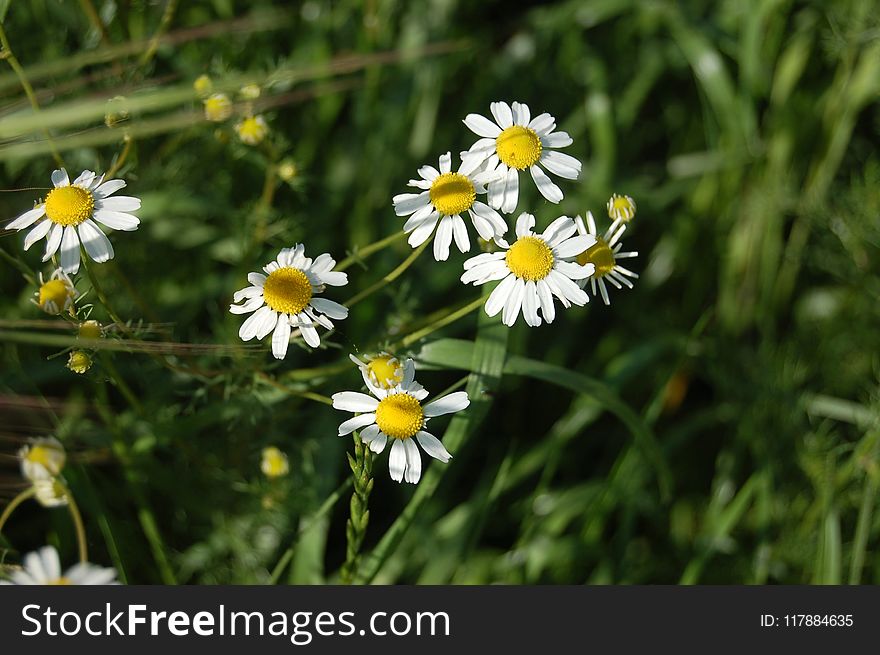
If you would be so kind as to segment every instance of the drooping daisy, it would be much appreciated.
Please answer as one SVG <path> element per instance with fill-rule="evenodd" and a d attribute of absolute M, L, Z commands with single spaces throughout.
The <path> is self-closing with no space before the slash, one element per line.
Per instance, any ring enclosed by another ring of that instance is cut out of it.
<path fill-rule="evenodd" d="M 386 352 L 381 352 L 375 355 L 367 356 L 362 359 L 352 354 L 348 355 L 352 362 L 357 366 L 361 373 L 365 383 L 368 387 L 373 386 L 383 389 L 389 389 L 396 386 L 402 382 L 404 373 L 404 365 L 399 359 Z"/>
<path fill-rule="evenodd" d="M 65 485 L 57 478 L 45 479 L 33 481 L 33 487 L 36 499 L 41 506 L 48 508 L 52 508 L 69 505 L 69 493 Z"/>
<path fill-rule="evenodd" d="M 467 252 L 471 247 L 466 227 L 461 215 L 466 212 L 480 237 L 486 240 L 503 235 L 507 228 L 504 219 L 487 204 L 476 199 L 477 195 L 486 193 L 485 185 L 495 178 L 495 173 L 471 168 L 469 173 L 451 172 L 451 153 L 447 152 L 439 158 L 439 171 L 428 164 L 417 170 L 421 179 L 409 181 L 409 186 L 422 189 L 422 193 L 407 193 L 394 196 L 393 201 L 395 212 L 398 216 L 409 216 L 404 226 L 404 231 L 410 234 L 408 242 L 414 249 L 428 240 L 434 232 L 434 256 L 436 261 L 444 261 L 448 258 L 450 245 L 453 239 L 461 252 Z"/>
<path fill-rule="evenodd" d="M 272 332 L 272 353 L 278 359 L 283 359 L 287 351 L 292 328 L 298 329 L 305 342 L 312 347 L 319 347 L 320 340 L 315 323 L 331 330 L 334 326 L 330 319 L 344 320 L 348 315 L 348 309 L 337 302 L 315 296 L 324 291 L 326 286 L 345 286 L 349 280 L 344 272 L 331 271 L 337 262 L 328 254 L 322 254 L 313 260 L 304 256 L 304 244 L 297 244 L 293 247 L 281 250 L 277 258 L 264 267 L 265 275 L 253 272 L 247 276 L 251 286 L 234 293 L 234 303 L 245 301 L 241 305 L 231 304 L 229 311 L 234 314 L 254 313 L 244 321 L 238 334 L 244 342 L 254 338 L 261 340 Z"/>
<path fill-rule="evenodd" d="M 287 455 L 275 446 L 270 446 L 262 449 L 261 470 L 267 478 L 272 479 L 287 475 L 289 471 L 289 463 Z"/>
<path fill-rule="evenodd" d="M 494 102 L 489 106 L 495 122 L 479 114 L 469 114 L 464 120 L 465 125 L 480 137 L 466 153 L 462 153 L 464 173 L 473 170 L 487 161 L 486 171 L 495 171 L 498 177 L 488 185 L 488 205 L 510 214 L 516 209 L 519 195 L 519 172 L 528 169 L 539 192 L 550 202 L 559 203 L 563 198 L 563 192 L 545 173 L 541 167 L 562 178 L 576 180 L 581 172 L 581 162 L 571 156 L 554 150 L 571 145 L 572 138 L 565 132 L 555 132 L 556 125 L 554 117 L 547 113 L 543 113 L 531 120 L 529 107 L 523 103 L 513 102 L 511 106 L 504 102 Z"/>
<path fill-rule="evenodd" d="M 66 462 L 66 452 L 60 441 L 54 437 L 41 437 L 32 439 L 18 451 L 22 475 L 30 482 L 52 479 L 60 474 Z"/>
<path fill-rule="evenodd" d="M 264 140 L 268 133 L 269 129 L 268 125 L 262 116 L 249 116 L 235 125 L 236 132 L 242 142 L 248 145 L 257 145 Z"/>
<path fill-rule="evenodd" d="M 42 261 L 47 261 L 60 249 L 60 264 L 65 273 L 72 274 L 78 271 L 80 263 L 80 243 L 94 262 L 103 263 L 114 257 L 114 250 L 109 240 L 94 221 L 116 230 L 127 231 L 137 230 L 140 220 L 129 212 L 137 210 L 141 207 L 141 200 L 130 196 L 110 196 L 127 185 L 123 180 L 114 179 L 104 182 L 104 175 L 98 176 L 93 171 L 84 171 L 71 184 L 66 169 L 54 170 L 51 177 L 54 187 L 46 196 L 46 200 L 7 224 L 7 229 L 20 230 L 37 224 L 26 236 L 24 244 L 25 251 L 38 240 L 47 237 L 47 247 Z"/>
<path fill-rule="evenodd" d="M 341 437 L 360 429 L 360 439 L 369 445 L 371 451 L 377 454 L 382 452 L 390 438 L 393 442 L 389 457 L 389 470 L 392 479 L 398 482 L 418 483 L 421 475 L 421 457 L 415 442 L 419 443 L 428 455 L 445 463 L 452 457 L 439 440 L 424 429 L 428 419 L 466 409 L 470 402 L 466 392 L 455 392 L 422 406 L 422 401 L 429 393 L 414 380 L 415 372 L 414 362 L 409 358 L 404 364 L 404 374 L 401 383 L 389 389 L 367 385 L 373 396 L 353 391 L 339 392 L 332 396 L 334 408 L 345 411 L 362 413 L 342 423 L 337 431 Z"/>
<path fill-rule="evenodd" d="M 629 196 L 614 193 L 608 201 L 607 206 L 608 216 L 616 223 L 627 223 L 634 218 L 637 209 L 635 201 Z"/>
<path fill-rule="evenodd" d="M 101 567 L 88 563 L 78 563 L 62 573 L 58 551 L 53 546 L 45 546 L 39 550 L 28 554 L 24 557 L 22 570 L 10 573 L 10 580 L 0 582 L 4 585 L 102 585 L 119 584 L 116 580 L 117 573 L 114 569 Z"/>
<path fill-rule="evenodd" d="M 602 236 L 598 235 L 595 222 L 591 212 L 587 212 L 586 227 L 580 215 L 575 218 L 578 233 L 596 239 L 594 244 L 577 255 L 576 261 L 583 265 L 593 265 L 595 270 L 589 278 L 592 293 L 595 297 L 598 289 L 605 304 L 610 306 L 610 300 L 605 281 L 606 280 L 620 290 L 625 286 L 630 289 L 634 286 L 628 278 L 639 278 L 637 274 L 619 265 L 616 260 L 637 257 L 637 251 L 621 252 L 622 246 L 620 239 L 627 227 L 616 220 Z M 587 278 L 578 282 L 582 288 L 586 286 Z"/>
<path fill-rule="evenodd" d="M 538 312 L 539 308 L 545 322 L 550 323 L 555 319 L 554 295 L 566 309 L 573 304 L 583 306 L 590 298 L 574 281 L 590 277 L 594 270 L 592 264 L 583 265 L 567 260 L 574 257 L 592 245 L 594 238 L 589 236 L 574 236 L 576 229 L 574 220 L 565 216 L 557 218 L 539 235 L 531 231 L 535 224 L 535 216 L 523 212 L 516 221 L 516 240 L 512 245 L 499 241 L 503 251 L 478 255 L 464 262 L 465 273 L 461 277 L 462 282 L 477 286 L 496 280 L 502 281 L 492 292 L 486 302 L 485 311 L 490 317 L 502 312 L 502 322 L 508 326 L 513 326 L 521 310 L 527 325 L 534 327 L 541 326 L 542 319 Z"/>
<path fill-rule="evenodd" d="M 58 268 L 52 274 L 49 280 L 45 280 L 41 271 L 39 275 L 40 287 L 35 293 L 35 299 L 31 301 L 48 314 L 57 315 L 72 308 L 78 294 L 71 279 L 62 269 Z"/>

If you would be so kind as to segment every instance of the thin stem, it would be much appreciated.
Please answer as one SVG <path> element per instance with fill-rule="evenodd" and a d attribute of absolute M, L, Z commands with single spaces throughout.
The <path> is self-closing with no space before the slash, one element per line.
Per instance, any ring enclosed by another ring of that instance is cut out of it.
<path fill-rule="evenodd" d="M 417 331 L 403 338 L 399 343 L 399 347 L 404 348 L 420 340 L 426 336 L 460 319 L 483 306 L 485 299 L 481 297 L 466 305 L 460 309 Z"/>
<path fill-rule="evenodd" d="M 333 402 L 331 398 L 320 394 L 308 391 L 293 389 L 279 382 L 264 372 L 256 372 L 256 378 L 290 395 L 301 397 L 318 402 L 323 404 L 332 406 Z"/>
<path fill-rule="evenodd" d="M 40 107 L 33 89 L 29 81 L 23 68 L 18 61 L 11 48 L 4 28 L 2 22 L 0 22 L 0 44 L 3 50 L 0 54 L 0 58 L 5 58 L 15 73 L 30 103 L 32 108 L 36 114 L 40 114 Z M 53 156 L 58 165 L 64 167 L 64 162 L 50 134 L 48 129 L 44 127 L 42 131 L 48 143 Z"/>
<path fill-rule="evenodd" d="M 339 263 L 334 270 L 343 271 L 355 263 L 360 261 L 365 258 L 374 253 L 380 251 L 398 241 L 401 237 L 405 236 L 405 232 L 401 231 L 360 248 L 357 248 L 354 252 Z"/>
<path fill-rule="evenodd" d="M 166 7 L 156 31 L 151 39 L 147 49 L 142 56 L 139 62 L 141 66 L 146 65 L 154 56 L 158 48 L 160 40 L 169 27 L 177 7 L 177 0 L 168 0 Z"/>
<path fill-rule="evenodd" d="M 105 179 L 110 179 L 120 170 L 127 158 L 132 146 L 133 140 L 129 133 L 126 132 L 123 137 L 124 145 L 122 150 L 111 168 L 105 172 Z"/>
<path fill-rule="evenodd" d="M 106 311 L 113 321 L 117 324 L 119 328 L 126 336 L 130 336 L 131 332 L 125 322 L 118 315 L 110 304 L 103 289 L 98 281 L 96 276 L 88 263 L 88 259 L 85 252 L 81 253 L 82 262 L 90 282 L 97 295 L 99 300 Z"/>
<path fill-rule="evenodd" d="M 105 45 L 110 45 L 109 37 L 105 26 L 91 0 L 80 0 L 80 5 L 90 22 L 100 35 L 101 42 Z"/>
<path fill-rule="evenodd" d="M 368 506 L 369 496 L 373 488 L 372 465 L 372 454 L 367 444 L 362 441 L 358 433 L 353 433 L 355 451 L 354 456 L 348 455 L 348 459 L 351 470 L 354 489 L 350 501 L 350 515 L 346 523 L 346 559 L 341 569 L 340 575 L 341 581 L 345 584 L 351 584 L 357 574 L 361 558 L 360 551 L 366 532 L 369 520 L 369 511 Z"/>
<path fill-rule="evenodd" d="M 412 252 L 399 266 L 375 283 L 358 293 L 346 302 L 345 305 L 350 308 L 355 304 L 365 299 L 377 291 L 381 289 L 395 280 L 412 265 L 419 256 L 425 249 L 430 241 L 426 241 Z"/>
<path fill-rule="evenodd" d="M 3 528 L 15 509 L 21 504 L 32 497 L 36 495 L 36 488 L 32 486 L 27 489 L 19 493 L 7 506 L 0 517 L 0 533 L 2 533 Z"/>
<path fill-rule="evenodd" d="M 76 531 L 79 556 L 80 562 L 85 563 L 88 561 L 86 534 L 81 514 L 72 494 L 67 486 L 59 480 L 57 480 L 59 485 L 61 485 L 68 502 L 68 508 Z"/>
<path fill-rule="evenodd" d="M 854 585 L 860 584 L 874 508 L 878 487 L 877 481 L 872 472 L 868 471 L 864 487 L 855 533 L 849 580 L 849 584 Z"/>

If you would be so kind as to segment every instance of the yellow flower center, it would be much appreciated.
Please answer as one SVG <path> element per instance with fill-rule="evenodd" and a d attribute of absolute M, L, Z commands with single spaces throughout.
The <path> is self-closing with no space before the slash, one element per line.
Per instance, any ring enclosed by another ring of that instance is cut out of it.
<path fill-rule="evenodd" d="M 543 239 L 533 236 L 524 236 L 517 240 L 509 249 L 506 255 L 506 264 L 509 270 L 518 277 L 528 281 L 535 281 L 543 279 L 548 276 L 552 269 L 554 262 L 553 252 Z"/>
<path fill-rule="evenodd" d="M 48 303 L 54 303 L 55 307 L 58 311 L 62 310 L 65 306 L 68 299 L 73 297 L 72 291 L 67 285 L 64 280 L 58 279 L 53 279 L 42 284 L 39 290 L 39 305 L 46 310 Z"/>
<path fill-rule="evenodd" d="M 290 267 L 282 267 L 270 273 L 263 287 L 263 296 L 267 305 L 276 312 L 288 314 L 299 314 L 308 306 L 313 294 L 311 284 L 307 276 L 301 270 Z"/>
<path fill-rule="evenodd" d="M 213 122 L 220 122 L 227 119 L 232 113 L 232 104 L 229 98 L 224 94 L 215 94 L 204 100 L 204 108 L 206 119 Z"/>
<path fill-rule="evenodd" d="M 405 393 L 390 395 L 380 401 L 376 411 L 376 423 L 382 432 L 390 437 L 398 439 L 407 439 L 412 437 L 424 426 L 424 414 L 420 402 L 414 397 Z"/>
<path fill-rule="evenodd" d="M 59 453 L 57 448 L 39 445 L 35 445 L 30 448 L 25 456 L 25 460 L 44 467 L 52 473 L 57 475 L 60 471 L 58 464 L 58 457 Z"/>
<path fill-rule="evenodd" d="M 242 142 L 251 145 L 255 145 L 261 142 L 267 134 L 268 129 L 264 121 L 259 117 L 252 116 L 245 119 L 236 126 L 236 130 Z"/>
<path fill-rule="evenodd" d="M 48 218 L 57 224 L 65 226 L 73 226 L 78 225 L 91 217 L 94 206 L 94 197 L 90 191 L 76 186 L 65 186 L 51 190 L 46 199 L 45 208 Z"/>
<path fill-rule="evenodd" d="M 262 453 L 262 463 L 261 468 L 264 474 L 270 478 L 274 478 L 286 475 L 289 471 L 289 464 L 286 455 L 280 451 L 277 447 L 272 446 L 264 449 Z"/>
<path fill-rule="evenodd" d="M 99 339 L 102 335 L 101 326 L 99 322 L 95 320 L 88 320 L 82 323 L 81 323 L 78 329 L 78 337 L 85 339 Z"/>
<path fill-rule="evenodd" d="M 57 586 L 66 586 L 73 585 L 72 581 L 68 578 L 63 576 L 51 581 L 47 581 L 46 585 Z"/>
<path fill-rule="evenodd" d="M 397 359 L 389 355 L 379 355 L 371 360 L 367 366 L 369 377 L 374 380 L 381 387 L 387 389 L 392 387 L 399 383 L 402 378 L 402 372 L 403 368 Z"/>
<path fill-rule="evenodd" d="M 536 132 L 530 128 L 515 125 L 502 131 L 496 139 L 496 148 L 499 159 L 509 167 L 521 170 L 528 168 L 539 160 L 542 150 L 542 144 Z"/>
<path fill-rule="evenodd" d="M 471 208 L 476 196 L 475 187 L 468 177 L 459 173 L 445 173 L 437 177 L 431 185 L 429 193 L 432 204 L 441 214 L 449 216 L 459 214 Z"/>
<path fill-rule="evenodd" d="M 595 267 L 595 271 L 593 276 L 597 278 L 605 276 L 613 270 L 615 266 L 615 260 L 613 251 L 609 246 L 602 238 L 598 238 L 595 244 L 577 256 L 577 263 L 583 266 L 591 262 Z"/>

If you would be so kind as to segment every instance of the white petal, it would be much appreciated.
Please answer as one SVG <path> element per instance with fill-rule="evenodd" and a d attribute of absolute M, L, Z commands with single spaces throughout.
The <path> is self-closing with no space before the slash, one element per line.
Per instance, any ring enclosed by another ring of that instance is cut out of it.
<path fill-rule="evenodd" d="M 512 104 L 513 121 L 515 125 L 526 126 L 530 123 L 530 111 L 528 105 L 524 103 L 514 102 Z"/>
<path fill-rule="evenodd" d="M 545 150 L 540 158 L 540 163 L 553 173 L 565 179 L 576 180 L 580 173 L 582 165 L 576 158 L 564 153 L 551 150 Z"/>
<path fill-rule="evenodd" d="M 582 306 L 588 302 L 589 298 L 584 290 L 581 289 L 571 280 L 555 270 L 551 270 L 548 279 L 552 279 L 553 282 L 571 303 Z"/>
<path fill-rule="evenodd" d="M 470 402 L 467 393 L 463 391 L 459 391 L 450 394 L 425 405 L 423 414 L 427 417 L 434 417 L 457 412 L 462 410 L 469 406 Z"/>
<path fill-rule="evenodd" d="M 556 246 L 554 249 L 556 255 L 563 258 L 568 257 L 574 257 L 582 253 L 596 243 L 596 239 L 591 235 L 585 235 L 583 236 L 578 236 L 567 239 Z"/>
<path fill-rule="evenodd" d="M 70 183 L 69 177 L 66 169 L 63 168 L 54 170 L 51 176 L 52 182 L 55 187 L 68 186 Z"/>
<path fill-rule="evenodd" d="M 300 314 L 298 325 L 301 335 L 306 344 L 313 348 L 317 348 L 320 344 L 320 338 L 317 331 L 312 323 L 305 314 Z"/>
<path fill-rule="evenodd" d="M 325 298 L 313 297 L 310 303 L 316 310 L 325 314 L 331 318 L 337 320 L 341 320 L 347 318 L 349 312 L 347 308 L 339 303 Z"/>
<path fill-rule="evenodd" d="M 140 223 L 140 219 L 130 214 L 101 208 L 97 209 L 93 212 L 93 218 L 97 221 L 113 229 L 123 231 L 133 231 L 137 229 Z"/>
<path fill-rule="evenodd" d="M 439 176 L 440 172 L 432 166 L 426 165 L 418 169 L 418 174 L 425 180 L 431 182 Z"/>
<path fill-rule="evenodd" d="M 259 327 L 267 316 L 274 318 L 276 313 L 265 305 L 245 320 L 241 326 L 239 332 L 239 337 L 244 341 L 248 341 L 252 339 L 256 336 Z"/>
<path fill-rule="evenodd" d="M 511 167 L 508 171 L 504 194 L 504 197 L 501 209 L 504 213 L 511 213 L 515 210 L 518 203 L 518 191 L 519 171 Z"/>
<path fill-rule="evenodd" d="M 554 132 L 541 137 L 542 144 L 548 148 L 560 148 L 569 146 L 573 141 L 567 132 Z"/>
<path fill-rule="evenodd" d="M 88 170 L 84 170 L 72 183 L 74 185 L 87 188 L 91 186 L 92 181 L 95 179 L 96 173 Z"/>
<path fill-rule="evenodd" d="M 58 249 L 60 245 L 63 233 L 63 225 L 55 224 L 49 233 L 45 253 L 42 259 L 44 262 L 49 260 L 55 253 Z"/>
<path fill-rule="evenodd" d="M 411 439 L 407 439 L 402 441 L 405 451 L 406 461 L 405 482 L 413 484 L 418 483 L 421 475 L 421 456 L 415 442 Z"/>
<path fill-rule="evenodd" d="M 24 243 L 24 250 L 28 250 L 35 242 L 45 237 L 48 233 L 51 227 L 54 225 L 52 221 L 47 218 L 39 223 L 26 235 Z"/>
<path fill-rule="evenodd" d="M 246 314 L 257 310 L 264 304 L 264 300 L 261 295 L 250 299 L 242 305 L 230 304 L 229 309 L 230 313 L 235 314 Z"/>
<path fill-rule="evenodd" d="M 264 286 L 267 276 L 256 272 L 252 272 L 247 275 L 248 282 L 256 287 L 261 288 Z"/>
<path fill-rule="evenodd" d="M 508 298 L 514 287 L 517 279 L 515 275 L 511 273 L 494 289 L 487 300 L 485 307 L 486 314 L 489 316 L 495 316 L 503 309 L 507 302 Z"/>
<path fill-rule="evenodd" d="M 272 337 L 272 350 L 273 356 L 277 359 L 284 359 L 288 349 L 291 330 L 290 322 L 286 314 L 279 314 L 277 320 L 275 328 Z"/>
<path fill-rule="evenodd" d="M 502 315 L 502 322 L 509 327 L 514 325 L 519 314 L 522 304 L 525 287 L 524 279 L 517 279 L 505 304 Z"/>
<path fill-rule="evenodd" d="M 490 138 L 495 138 L 503 131 L 494 123 L 481 115 L 472 113 L 467 115 L 463 121 L 466 126 L 479 136 Z"/>
<path fill-rule="evenodd" d="M 430 203 L 429 191 L 425 191 L 419 194 L 400 194 L 393 197 L 393 203 L 395 212 L 397 216 L 406 216 L 420 209 L 425 205 Z"/>
<path fill-rule="evenodd" d="M 233 298 L 233 302 L 239 302 L 244 299 L 249 298 L 253 298 L 262 295 L 262 288 L 255 286 L 250 286 L 235 292 Z"/>
<path fill-rule="evenodd" d="M 505 129 L 511 127 L 513 124 L 513 119 L 510 106 L 505 102 L 494 102 L 490 104 L 490 110 L 497 123 L 500 127 Z"/>
<path fill-rule="evenodd" d="M 531 120 L 528 126 L 540 135 L 548 134 L 555 126 L 555 119 L 549 114 L 545 112 Z"/>
<path fill-rule="evenodd" d="M 378 425 L 374 424 L 365 426 L 360 434 L 361 441 L 365 443 L 369 443 L 378 437 L 380 431 Z"/>
<path fill-rule="evenodd" d="M 439 157 L 439 169 L 442 174 L 449 173 L 451 172 L 451 152 L 447 152 Z"/>
<path fill-rule="evenodd" d="M 530 167 L 531 175 L 541 195 L 551 202 L 558 204 L 564 197 L 560 188 L 549 179 L 546 174 L 542 171 L 538 165 L 534 165 Z"/>
<path fill-rule="evenodd" d="M 369 445 L 371 451 L 376 454 L 380 454 L 384 449 L 386 445 L 388 437 L 385 434 L 380 432 L 377 437 L 372 440 Z"/>
<path fill-rule="evenodd" d="M 346 391 L 332 394 L 333 408 L 345 411 L 354 412 L 374 412 L 378 405 L 379 401 L 373 397 L 359 392 Z"/>
<path fill-rule="evenodd" d="M 127 212 L 137 210 L 141 208 L 141 200 L 135 197 L 127 196 L 116 196 L 104 199 L 99 201 L 98 206 L 105 209 L 116 211 Z"/>
<path fill-rule="evenodd" d="M 560 261 L 556 263 L 555 269 L 567 277 L 574 280 L 580 280 L 589 278 L 595 272 L 595 268 L 594 264 L 580 265 L 574 262 L 568 262 Z"/>
<path fill-rule="evenodd" d="M 515 227 L 515 231 L 517 238 L 530 235 L 536 223 L 534 215 L 525 212 L 521 213 L 517 219 Z"/>
<path fill-rule="evenodd" d="M 311 271 L 318 274 L 325 273 L 331 271 L 336 264 L 336 260 L 328 253 L 323 253 L 316 258 L 312 264 Z"/>
<path fill-rule="evenodd" d="M 408 242 L 411 247 L 415 248 L 419 246 L 430 238 L 433 232 L 439 218 L 439 213 L 435 212 L 424 222 L 411 233 L 408 239 Z"/>
<path fill-rule="evenodd" d="M 328 271 L 330 272 L 321 273 L 319 277 L 322 283 L 331 286 L 345 286 L 348 282 L 348 278 L 346 272 L 336 271 Z"/>
<path fill-rule="evenodd" d="M 375 423 L 376 416 L 375 413 L 364 413 L 347 420 L 341 424 L 338 429 L 338 435 L 343 436 L 347 435 L 359 429 Z"/>
<path fill-rule="evenodd" d="M 389 470 L 391 478 L 397 482 L 401 482 L 406 468 L 406 457 L 405 448 L 400 439 L 395 439 L 390 451 L 389 458 Z"/>
<path fill-rule="evenodd" d="M 499 174 L 497 178 L 489 184 L 488 189 L 487 200 L 490 207 L 496 209 L 500 209 L 504 202 L 508 170 L 506 166 L 502 164 L 495 170 Z"/>
<path fill-rule="evenodd" d="M 449 253 L 449 248 L 452 239 L 453 225 L 452 217 L 446 215 L 440 222 L 437 232 L 434 238 L 434 243 L 433 247 L 434 257 L 436 261 L 444 261 L 448 259 Z"/>
<path fill-rule="evenodd" d="M 539 300 L 536 289 L 535 282 L 531 281 L 526 281 L 522 304 L 522 312 L 527 325 L 534 327 L 539 327 L 542 322 L 538 312 Z"/>
<path fill-rule="evenodd" d="M 126 182 L 119 179 L 114 179 L 105 182 L 97 187 L 94 192 L 95 196 L 100 199 L 106 198 L 107 197 L 126 186 Z"/>
<path fill-rule="evenodd" d="M 469 252 L 470 246 L 469 239 L 466 227 L 463 220 L 460 215 L 452 216 L 453 222 L 453 235 L 457 246 L 461 253 Z"/>
<path fill-rule="evenodd" d="M 61 267 L 65 273 L 72 274 L 78 271 L 80 263 L 80 245 L 78 236 L 75 227 L 69 226 L 64 228 L 61 244 L 61 252 L 60 259 Z"/>
<path fill-rule="evenodd" d="M 444 463 L 448 462 L 452 457 L 440 441 L 433 435 L 424 431 L 419 431 L 416 436 L 419 443 L 428 455 Z"/>
<path fill-rule="evenodd" d="M 114 252 L 112 245 L 109 240 L 91 219 L 88 219 L 78 226 L 79 237 L 86 252 L 95 262 L 103 263 L 113 258 Z"/>
<path fill-rule="evenodd" d="M 5 226 L 5 229 L 10 230 L 20 230 L 30 226 L 45 214 L 45 205 L 43 204 L 25 212 Z"/>
<path fill-rule="evenodd" d="M 549 287 L 543 279 L 536 282 L 536 290 L 541 309 L 541 312 L 546 323 L 552 323 L 555 317 L 555 307 L 553 301 L 553 297 Z"/>

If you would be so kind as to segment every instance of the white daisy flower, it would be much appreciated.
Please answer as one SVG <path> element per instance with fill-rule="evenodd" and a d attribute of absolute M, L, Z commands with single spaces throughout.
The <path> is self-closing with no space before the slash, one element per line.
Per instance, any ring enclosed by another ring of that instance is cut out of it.
<path fill-rule="evenodd" d="M 465 273 L 461 277 L 462 282 L 477 286 L 493 281 L 502 280 L 486 301 L 485 312 L 492 317 L 503 311 L 502 320 L 507 327 L 514 324 L 521 310 L 527 325 L 534 327 L 541 326 L 542 319 L 538 312 L 539 308 L 545 322 L 550 323 L 555 319 L 554 295 L 567 308 L 574 304 L 582 307 L 590 298 L 574 281 L 590 277 L 594 270 L 593 264 L 584 265 L 566 260 L 574 257 L 595 243 L 592 236 L 574 236 L 576 229 L 574 220 L 564 216 L 554 220 L 540 236 L 532 231 L 535 224 L 535 216 L 522 212 L 516 223 L 516 242 L 509 246 L 505 241 L 498 242 L 504 251 L 478 255 L 464 262 Z"/>
<path fill-rule="evenodd" d="M 437 228 L 434 238 L 434 256 L 436 261 L 445 261 L 448 257 L 452 239 L 463 254 L 471 248 L 466 226 L 461 216 L 466 212 L 480 237 L 489 240 L 506 232 L 507 226 L 503 218 L 490 206 L 476 199 L 477 195 L 486 193 L 485 185 L 496 178 L 494 171 L 487 172 L 472 166 L 468 173 L 451 171 L 451 153 L 447 152 L 439 158 L 439 171 L 428 164 L 418 170 L 420 180 L 410 180 L 409 186 L 423 189 L 421 193 L 407 193 L 394 196 L 393 201 L 395 212 L 398 216 L 410 216 L 404 226 L 404 231 L 410 234 L 408 242 L 414 249 L 428 240 Z"/>
<path fill-rule="evenodd" d="M 69 311 L 78 295 L 71 278 L 59 267 L 52 274 L 49 280 L 44 280 L 42 272 L 39 273 L 40 288 L 35 292 L 33 302 L 48 314 L 57 315 L 64 311 Z"/>
<path fill-rule="evenodd" d="M 452 457 L 439 440 L 424 429 L 428 420 L 435 417 L 464 410 L 470 403 L 466 392 L 455 392 L 423 406 L 421 401 L 429 394 L 424 388 L 414 381 L 415 371 L 414 362 L 410 359 L 405 361 L 403 379 L 399 384 L 387 390 L 368 384 L 368 388 L 373 395 L 350 391 L 336 393 L 332 397 L 334 408 L 349 412 L 362 413 L 344 422 L 339 426 L 338 433 L 341 437 L 360 429 L 360 439 L 369 446 L 371 451 L 377 454 L 382 452 L 389 439 L 393 440 L 389 457 L 389 470 L 392 479 L 398 482 L 418 483 L 421 475 L 421 457 L 415 442 L 419 443 L 428 455 L 445 463 Z"/>
<path fill-rule="evenodd" d="M 637 251 L 623 252 L 620 239 L 627 227 L 616 220 L 602 236 L 598 235 L 595 222 L 591 212 L 587 212 L 587 222 L 586 227 L 582 218 L 578 215 L 575 219 L 578 234 L 592 237 L 595 241 L 591 246 L 578 254 L 576 261 L 582 265 L 593 265 L 595 270 L 589 278 L 592 293 L 595 297 L 598 289 L 605 304 L 610 306 L 610 300 L 605 281 L 606 280 L 618 289 L 634 287 L 629 278 L 639 278 L 637 274 L 619 265 L 616 260 L 637 257 Z M 579 281 L 580 288 L 586 286 L 587 278 Z"/>
<path fill-rule="evenodd" d="M 337 302 L 315 296 L 324 291 L 325 286 L 344 286 L 349 282 L 345 272 L 331 271 L 337 262 L 328 254 L 322 254 L 314 260 L 304 256 L 304 244 L 297 244 L 293 247 L 281 250 L 276 260 L 263 267 L 266 275 L 254 272 L 247 275 L 251 286 L 234 293 L 234 303 L 245 301 L 241 305 L 231 304 L 229 311 L 234 314 L 254 313 L 241 325 L 239 335 L 243 342 L 255 338 L 261 340 L 272 332 L 272 353 L 278 359 L 283 359 L 287 351 L 292 328 L 298 329 L 305 342 L 312 347 L 318 347 L 321 342 L 315 324 L 332 330 L 333 324 L 330 319 L 344 320 L 348 315 L 348 309 Z"/>
<path fill-rule="evenodd" d="M 60 474 L 66 462 L 66 452 L 60 441 L 53 437 L 42 437 L 33 439 L 18 451 L 22 475 L 30 482 L 35 482 L 39 480 L 49 480 Z"/>
<path fill-rule="evenodd" d="M 35 497 L 41 506 L 48 508 L 53 508 L 61 506 L 65 506 L 69 504 L 69 497 L 67 487 L 56 478 L 44 479 L 34 481 L 33 486 Z"/>
<path fill-rule="evenodd" d="M 616 223 L 627 223 L 634 218 L 637 209 L 635 201 L 629 196 L 614 193 L 608 201 L 607 206 L 608 216 Z"/>
<path fill-rule="evenodd" d="M 576 180 L 581 172 L 581 162 L 571 156 L 554 150 L 571 145 L 572 139 L 566 132 L 555 132 L 556 125 L 554 117 L 547 113 L 543 113 L 531 120 L 529 107 L 523 103 L 513 102 L 511 107 L 505 102 L 494 102 L 489 106 L 495 122 L 479 114 L 470 114 L 463 120 L 466 126 L 481 137 L 468 151 L 462 154 L 464 173 L 473 170 L 486 162 L 486 171 L 495 171 L 498 177 L 488 185 L 488 205 L 510 214 L 516 209 L 519 193 L 519 172 L 528 169 L 539 192 L 550 202 L 559 203 L 563 198 L 563 192 L 545 173 L 541 167 L 562 178 Z"/>
<path fill-rule="evenodd" d="M 127 231 L 137 230 L 140 220 L 129 212 L 141 209 L 141 199 L 129 196 L 110 196 L 127 185 L 123 180 L 114 179 L 104 182 L 104 175 L 98 176 L 93 171 L 84 171 L 71 183 L 64 168 L 53 171 L 51 178 L 54 186 L 44 201 L 7 224 L 7 230 L 21 230 L 37 223 L 26 236 L 24 244 L 25 251 L 41 238 L 48 237 L 43 261 L 47 261 L 60 249 L 60 263 L 64 273 L 73 274 L 80 269 L 80 243 L 90 258 L 99 264 L 114 258 L 114 250 L 109 240 L 94 221 L 116 230 Z"/>
<path fill-rule="evenodd" d="M 24 557 L 22 570 L 14 571 L 10 574 L 10 580 L 0 582 L 4 585 L 102 585 L 119 584 L 116 580 L 116 571 L 111 568 L 106 568 L 87 563 L 79 563 L 62 573 L 58 551 L 53 546 L 45 546 L 39 550 L 28 554 Z"/>
<path fill-rule="evenodd" d="M 350 359 L 357 366 L 361 373 L 365 383 L 369 387 L 378 387 L 384 389 L 389 389 L 396 386 L 403 381 L 404 365 L 399 359 L 384 351 L 374 355 L 367 355 L 362 359 L 352 354 L 348 355 Z"/>

